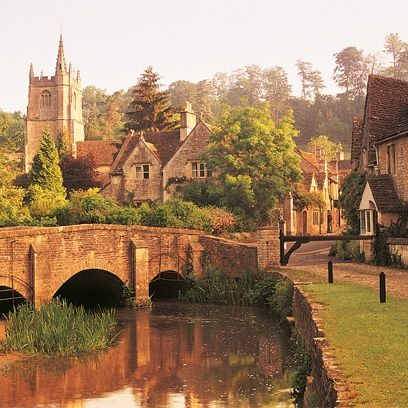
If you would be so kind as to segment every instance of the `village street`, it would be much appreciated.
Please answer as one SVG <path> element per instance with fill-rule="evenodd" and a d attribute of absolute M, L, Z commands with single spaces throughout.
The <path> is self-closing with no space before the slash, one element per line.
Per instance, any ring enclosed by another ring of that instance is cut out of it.
<path fill-rule="evenodd" d="M 327 281 L 327 264 L 330 259 L 333 263 L 334 282 L 345 282 L 358 284 L 375 289 L 377 289 L 379 284 L 379 273 L 383 271 L 386 275 L 387 295 L 397 296 L 401 298 L 408 298 L 408 269 L 402 269 L 371 265 L 339 260 L 333 257 L 329 257 L 328 253 L 332 243 L 328 242 L 313 242 L 302 245 L 301 248 L 292 255 L 287 266 L 282 268 L 284 273 L 287 269 L 290 276 L 293 276 L 289 270 L 296 270 L 306 272 L 308 277 L 307 282 L 312 283 Z M 294 279 L 296 284 L 296 277 Z"/>

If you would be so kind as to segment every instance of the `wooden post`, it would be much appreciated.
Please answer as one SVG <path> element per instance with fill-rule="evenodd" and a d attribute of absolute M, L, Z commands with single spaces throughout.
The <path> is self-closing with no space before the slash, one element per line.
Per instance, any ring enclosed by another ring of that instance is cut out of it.
<path fill-rule="evenodd" d="M 328 263 L 328 283 L 333 283 L 333 264 L 331 260 L 329 260 Z"/>
<path fill-rule="evenodd" d="M 380 294 L 380 303 L 385 303 L 386 301 L 386 290 L 385 273 L 383 272 L 381 272 L 379 276 Z"/>

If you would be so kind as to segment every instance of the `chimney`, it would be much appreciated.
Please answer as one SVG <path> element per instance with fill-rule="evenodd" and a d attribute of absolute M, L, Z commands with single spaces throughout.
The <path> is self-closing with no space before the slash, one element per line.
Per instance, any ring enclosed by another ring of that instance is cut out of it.
<path fill-rule="evenodd" d="M 191 102 L 187 101 L 186 101 L 184 109 L 181 113 L 180 111 L 181 118 L 180 137 L 180 141 L 184 141 L 196 125 L 197 120 L 196 116 L 192 110 Z"/>
<path fill-rule="evenodd" d="M 327 161 L 324 159 L 319 161 L 319 172 L 321 173 L 325 173 L 326 175 L 327 171 Z"/>

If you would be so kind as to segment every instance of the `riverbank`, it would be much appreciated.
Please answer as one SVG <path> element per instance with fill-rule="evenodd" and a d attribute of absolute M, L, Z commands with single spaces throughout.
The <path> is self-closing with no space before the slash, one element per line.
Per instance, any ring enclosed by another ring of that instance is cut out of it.
<path fill-rule="evenodd" d="M 408 369 L 406 365 L 408 354 L 405 345 L 408 340 L 408 333 L 406 329 L 408 322 L 408 292 L 403 290 L 407 285 L 408 271 L 388 268 L 378 268 L 370 265 L 346 264 L 334 265 L 335 284 L 326 284 L 327 266 L 297 266 L 296 269 L 285 268 L 280 271 L 292 280 L 304 295 L 311 306 L 311 313 L 318 327 L 319 335 L 316 340 L 321 343 L 323 357 L 338 390 L 340 400 L 339 407 L 405 407 L 408 399 Z M 387 276 L 387 289 L 389 295 L 385 304 L 380 304 L 378 294 L 378 273 L 383 270 Z"/>

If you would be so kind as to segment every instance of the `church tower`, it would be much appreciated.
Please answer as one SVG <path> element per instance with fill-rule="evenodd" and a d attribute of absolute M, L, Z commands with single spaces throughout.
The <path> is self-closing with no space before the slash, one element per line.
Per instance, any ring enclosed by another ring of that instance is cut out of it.
<path fill-rule="evenodd" d="M 63 40 L 61 34 L 59 42 L 58 52 L 54 76 L 49 77 L 41 75 L 35 76 L 32 64 L 30 65 L 29 78 L 29 87 L 26 126 L 25 141 L 25 171 L 28 172 L 31 168 L 34 157 L 39 148 L 41 139 L 41 133 L 44 128 L 48 127 L 51 133 L 55 137 L 61 135 L 65 138 L 65 142 L 70 153 L 75 153 L 75 148 L 76 142 L 84 140 L 84 127 L 82 113 L 82 97 L 81 82 L 79 70 L 75 73 L 71 64 L 67 67 L 64 54 Z"/>

